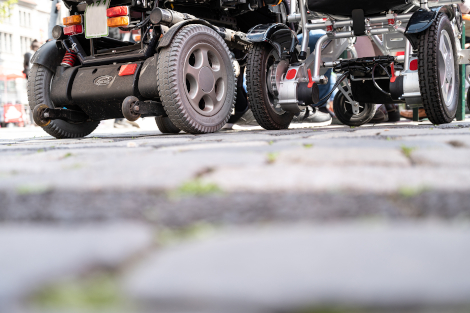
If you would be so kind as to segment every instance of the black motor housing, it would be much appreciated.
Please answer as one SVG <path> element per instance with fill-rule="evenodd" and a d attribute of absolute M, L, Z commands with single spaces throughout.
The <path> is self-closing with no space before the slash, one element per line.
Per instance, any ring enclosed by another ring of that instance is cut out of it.
<path fill-rule="evenodd" d="M 56 106 L 72 105 L 80 107 L 92 120 L 100 120 L 123 117 L 121 107 L 123 100 L 128 96 L 132 96 L 141 97 L 138 88 L 138 81 L 142 62 L 134 62 L 131 64 L 138 64 L 134 74 L 131 75 L 119 76 L 119 71 L 124 64 L 115 64 L 87 67 L 73 68 L 57 70 L 58 75 L 54 78 L 51 88 L 51 100 Z"/>

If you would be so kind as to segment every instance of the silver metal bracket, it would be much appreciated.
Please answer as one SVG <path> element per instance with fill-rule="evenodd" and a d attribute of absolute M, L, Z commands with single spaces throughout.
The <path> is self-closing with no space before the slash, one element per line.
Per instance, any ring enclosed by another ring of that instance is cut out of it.
<path fill-rule="evenodd" d="M 360 113 L 360 109 L 359 102 L 356 101 L 351 98 L 351 94 L 344 89 L 342 85 L 343 84 L 339 84 L 339 89 L 349 102 L 351 104 L 352 108 L 353 114 L 356 115 Z"/>

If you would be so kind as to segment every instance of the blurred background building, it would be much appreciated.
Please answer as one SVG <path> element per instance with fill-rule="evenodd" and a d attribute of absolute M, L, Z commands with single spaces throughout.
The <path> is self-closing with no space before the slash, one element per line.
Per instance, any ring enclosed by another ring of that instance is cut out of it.
<path fill-rule="evenodd" d="M 34 39 L 38 40 L 41 45 L 48 39 L 48 27 L 51 9 L 51 0 L 19 0 L 12 3 L 2 0 L 0 0 L 3 9 L 0 13 L 0 106 L 10 103 L 27 105 L 26 77 L 23 71 L 24 54 L 29 51 L 31 43 Z M 67 14 L 68 11 L 62 7 L 61 13 Z"/>

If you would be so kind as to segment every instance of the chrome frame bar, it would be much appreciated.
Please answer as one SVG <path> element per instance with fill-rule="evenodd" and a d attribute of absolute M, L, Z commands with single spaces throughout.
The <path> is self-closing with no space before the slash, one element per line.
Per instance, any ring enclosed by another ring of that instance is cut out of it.
<path fill-rule="evenodd" d="M 300 14 L 296 13 L 296 6 L 297 0 L 292 0 L 291 5 L 291 12 L 287 19 L 290 22 L 296 22 L 301 21 L 303 38 L 301 48 L 301 52 L 307 53 L 309 38 L 309 31 L 317 29 L 326 29 L 327 23 L 332 23 L 333 29 L 335 30 L 340 27 L 345 27 L 352 26 L 353 22 L 352 19 L 348 19 L 336 21 L 326 20 L 314 20 L 309 24 L 308 17 L 306 0 L 298 0 Z M 388 16 L 369 17 L 365 21 L 367 27 L 365 35 L 369 36 L 378 46 L 384 54 L 389 54 L 389 52 L 377 36 L 378 35 L 392 33 L 400 33 L 404 34 L 406 29 L 399 23 L 395 25 L 388 25 Z M 315 51 L 310 53 L 315 56 L 309 56 L 305 61 L 306 68 L 310 68 L 313 62 L 313 67 L 312 80 L 317 83 L 324 81 L 324 77 L 320 76 L 321 58 L 321 48 L 325 40 L 356 37 L 352 31 L 344 31 L 336 32 L 332 31 L 319 38 L 316 44 Z M 429 10 L 429 6 L 448 5 L 448 4 L 461 3 L 461 0 L 421 0 L 414 2 L 424 9 Z M 405 70 L 409 65 L 411 50 L 410 44 L 407 39 L 405 53 Z M 395 21 L 409 20 L 414 13 L 395 15 Z M 374 26 L 380 28 L 373 28 Z"/>

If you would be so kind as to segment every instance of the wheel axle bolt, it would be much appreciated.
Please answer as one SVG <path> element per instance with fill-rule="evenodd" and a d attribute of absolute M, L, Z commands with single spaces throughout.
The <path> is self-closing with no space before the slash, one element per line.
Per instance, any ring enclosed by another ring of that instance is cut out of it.
<path fill-rule="evenodd" d="M 134 111 L 139 112 L 140 109 L 139 106 L 135 106 L 134 109 Z"/>
<path fill-rule="evenodd" d="M 47 112 L 46 112 L 42 115 L 46 118 L 50 117 L 49 116 L 49 113 Z"/>

